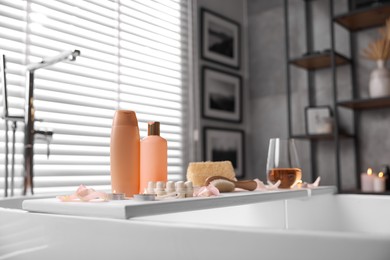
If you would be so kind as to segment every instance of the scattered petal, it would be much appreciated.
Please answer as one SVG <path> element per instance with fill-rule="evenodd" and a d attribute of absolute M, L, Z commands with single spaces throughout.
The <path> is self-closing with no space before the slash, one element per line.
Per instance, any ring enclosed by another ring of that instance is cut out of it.
<path fill-rule="evenodd" d="M 257 187 L 256 190 L 264 191 L 269 190 L 277 190 L 280 185 L 281 181 L 279 180 L 274 184 L 268 181 L 267 180 L 268 185 L 266 185 L 261 181 L 258 179 L 253 180 L 257 183 Z"/>
<path fill-rule="evenodd" d="M 274 184 L 272 184 L 272 183 L 268 181 L 267 190 L 277 190 L 281 183 L 281 180 L 279 180 Z"/>
<path fill-rule="evenodd" d="M 313 188 L 318 187 L 321 179 L 320 176 L 315 180 L 316 181 L 311 184 L 307 184 L 308 189 L 309 188 Z"/>
<path fill-rule="evenodd" d="M 214 185 L 210 184 L 207 186 L 203 186 L 199 188 L 199 189 L 194 192 L 194 196 L 197 197 L 205 197 L 218 196 L 220 194 L 219 191 Z"/>
<path fill-rule="evenodd" d="M 82 202 L 95 201 L 108 201 L 109 197 L 107 193 L 102 192 L 98 192 L 91 188 L 87 188 L 86 186 L 82 185 L 80 185 L 74 194 L 61 196 L 57 196 L 57 200 L 58 199 L 63 202 L 77 202 L 84 201 Z"/>
<path fill-rule="evenodd" d="M 257 178 L 253 180 L 257 183 L 257 187 L 256 190 L 266 190 L 266 185 L 261 181 Z"/>
<path fill-rule="evenodd" d="M 57 196 L 57 199 L 61 200 L 63 202 L 69 202 L 75 200 L 76 200 L 79 198 L 74 194 L 70 195 Z"/>
<path fill-rule="evenodd" d="M 295 189 L 308 188 L 310 189 L 318 187 L 321 179 L 320 176 L 312 183 L 303 182 L 305 183 L 300 182 L 302 183 L 297 183 L 293 186 L 290 188 Z"/>

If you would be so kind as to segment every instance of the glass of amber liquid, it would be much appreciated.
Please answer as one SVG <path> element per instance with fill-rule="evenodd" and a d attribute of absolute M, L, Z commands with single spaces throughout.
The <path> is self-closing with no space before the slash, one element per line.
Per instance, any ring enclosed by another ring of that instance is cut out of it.
<path fill-rule="evenodd" d="M 302 172 L 300 166 L 295 144 L 293 139 L 271 138 L 269 144 L 267 163 L 267 176 L 268 180 L 273 184 L 280 180 L 281 182 L 279 188 L 283 188 L 287 189 L 289 188 L 301 180 L 302 176 Z"/>

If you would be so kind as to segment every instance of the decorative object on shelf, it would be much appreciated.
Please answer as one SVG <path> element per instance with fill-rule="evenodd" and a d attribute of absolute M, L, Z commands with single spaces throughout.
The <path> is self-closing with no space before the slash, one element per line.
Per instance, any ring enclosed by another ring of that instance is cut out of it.
<path fill-rule="evenodd" d="M 309 134 L 307 135 L 332 134 L 333 132 L 333 124 L 334 124 L 330 106 L 323 106 L 311 107 L 309 106 L 305 108 L 306 133 Z"/>
<path fill-rule="evenodd" d="M 390 96 L 390 72 L 385 66 L 385 61 L 383 60 L 377 60 L 377 68 L 373 70 L 370 76 L 369 89 L 369 96 L 372 98 L 382 97 L 386 96 Z"/>
<path fill-rule="evenodd" d="M 361 174 L 361 190 L 364 192 L 373 192 L 374 190 L 374 186 L 373 186 L 375 175 L 372 170 L 371 168 L 368 168 L 367 172 Z"/>
<path fill-rule="evenodd" d="M 384 192 L 386 189 L 386 177 L 385 177 L 383 172 L 379 172 L 377 176 L 376 175 L 373 181 L 373 191 L 376 192 Z"/>
<path fill-rule="evenodd" d="M 331 50 L 329 49 L 325 49 L 321 51 L 309 51 L 307 52 L 302 55 L 303 57 L 308 56 L 318 55 L 323 54 L 330 54 L 331 52 Z"/>
<path fill-rule="evenodd" d="M 361 176 L 361 190 L 364 192 L 372 192 L 381 193 L 386 191 L 386 186 L 387 186 L 386 182 L 389 177 L 384 171 L 387 171 L 387 168 L 383 168 L 378 174 L 375 174 L 372 169 L 373 168 L 368 168 L 367 173 L 362 173 Z"/>
<path fill-rule="evenodd" d="M 203 67 L 202 74 L 202 117 L 233 122 L 241 122 L 242 118 L 242 81 L 240 76 L 228 73 L 207 67 Z"/>
<path fill-rule="evenodd" d="M 370 43 L 368 47 L 363 51 L 364 57 L 376 61 L 378 67 L 372 71 L 370 76 L 369 87 L 369 96 L 372 98 L 390 96 L 390 71 L 386 67 L 386 62 L 390 57 L 390 20 L 387 20 L 385 29 L 380 30 L 381 35 L 382 37 Z"/>
<path fill-rule="evenodd" d="M 205 161 L 231 161 L 237 178 L 241 178 L 245 175 L 244 171 L 245 167 L 244 158 L 244 131 L 240 130 L 235 130 L 231 129 L 206 127 L 204 129 L 203 146 L 204 150 L 203 155 Z"/>
<path fill-rule="evenodd" d="M 240 25 L 236 22 L 212 11 L 202 8 L 201 11 L 201 55 L 203 59 L 218 63 L 233 68 L 239 69 L 240 65 Z"/>

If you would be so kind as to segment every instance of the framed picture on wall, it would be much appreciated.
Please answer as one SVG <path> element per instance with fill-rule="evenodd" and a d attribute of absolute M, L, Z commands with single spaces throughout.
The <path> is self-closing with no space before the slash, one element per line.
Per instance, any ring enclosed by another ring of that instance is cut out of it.
<path fill-rule="evenodd" d="M 202 105 L 202 113 L 203 117 L 212 119 L 236 122 L 241 122 L 242 118 L 242 81 L 240 76 L 215 69 L 207 67 L 203 67 L 202 72 L 202 91 L 201 95 Z"/>
<path fill-rule="evenodd" d="M 201 55 L 203 59 L 234 68 L 239 69 L 240 65 L 240 25 L 236 22 L 219 14 L 203 8 L 201 8 L 201 47 Z"/>
<path fill-rule="evenodd" d="M 310 135 L 327 134 L 332 134 L 333 132 L 333 120 L 331 110 L 332 109 L 328 106 L 324 106 L 310 107 L 310 106 L 305 108 L 306 133 Z"/>
<path fill-rule="evenodd" d="M 243 178 L 245 174 L 244 169 L 245 169 L 244 154 L 244 131 L 240 130 L 227 129 L 219 128 L 205 127 L 203 133 L 203 149 L 204 147 L 203 157 L 204 161 L 231 161 L 233 165 L 237 178 Z"/>

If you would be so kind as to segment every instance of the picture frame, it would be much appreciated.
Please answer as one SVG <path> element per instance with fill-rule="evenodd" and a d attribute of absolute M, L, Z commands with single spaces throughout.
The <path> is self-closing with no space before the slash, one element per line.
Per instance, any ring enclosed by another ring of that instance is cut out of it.
<path fill-rule="evenodd" d="M 201 42 L 201 55 L 202 59 L 206 60 L 230 67 L 238 70 L 240 68 L 241 52 L 241 33 L 240 24 L 235 21 L 207 9 L 201 7 L 201 28 L 200 36 Z"/>
<path fill-rule="evenodd" d="M 331 108 L 330 106 L 315 106 L 317 107 L 307 106 L 309 107 L 305 107 L 305 113 L 306 133 L 309 135 L 317 135 L 332 134 L 333 132 L 333 120 Z"/>
<path fill-rule="evenodd" d="M 241 76 L 229 73 L 216 69 L 204 66 L 202 70 L 202 87 L 201 91 L 202 109 L 202 116 L 205 118 L 240 123 L 242 120 L 242 80 Z"/>
<path fill-rule="evenodd" d="M 243 130 L 238 130 L 221 128 L 209 127 L 205 127 L 203 133 L 203 157 L 204 161 L 231 161 L 234 168 L 236 174 L 236 178 L 240 179 L 245 176 L 245 163 L 244 150 L 245 152 L 244 138 L 245 134 Z"/>

